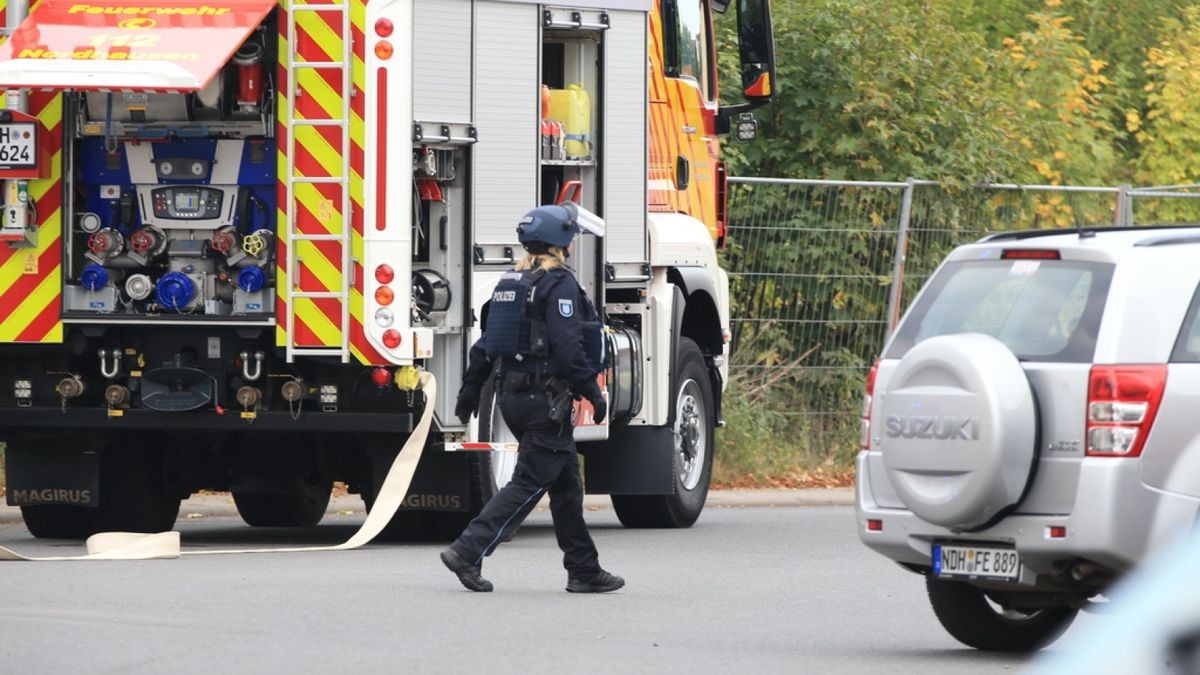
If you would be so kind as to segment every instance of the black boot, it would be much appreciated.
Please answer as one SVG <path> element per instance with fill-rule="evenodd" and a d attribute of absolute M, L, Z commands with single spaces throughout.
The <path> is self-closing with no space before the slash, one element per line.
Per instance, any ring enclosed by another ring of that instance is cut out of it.
<path fill-rule="evenodd" d="M 440 555 L 441 560 L 450 571 L 454 572 L 465 588 L 477 592 L 490 592 L 494 589 L 492 583 L 481 576 L 481 566 L 471 564 L 462 559 L 452 548 L 447 548 Z"/>
<path fill-rule="evenodd" d="M 614 591 L 623 587 L 625 582 L 623 578 L 603 570 L 601 570 L 593 574 L 581 576 L 570 576 L 566 590 L 573 593 L 601 593 Z"/>

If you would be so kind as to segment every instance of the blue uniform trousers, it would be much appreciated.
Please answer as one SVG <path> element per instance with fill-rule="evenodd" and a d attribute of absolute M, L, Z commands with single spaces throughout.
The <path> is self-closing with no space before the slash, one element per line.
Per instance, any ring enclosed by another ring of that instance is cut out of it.
<path fill-rule="evenodd" d="M 537 405 L 542 412 L 546 409 L 544 393 L 530 399 L 529 392 L 504 394 L 501 400 L 501 409 L 510 428 L 520 439 L 520 451 L 512 480 L 490 500 L 451 546 L 462 559 L 477 565 L 502 541 L 521 524 L 547 491 L 550 496 L 550 507 L 558 544 L 564 555 L 564 566 L 570 576 L 585 576 L 600 571 L 597 551 L 586 526 L 582 511 L 583 489 L 579 473 L 578 457 L 572 442 L 567 448 L 555 450 L 538 447 L 535 439 L 546 436 L 548 430 L 544 424 L 530 423 L 539 419 L 538 415 L 518 414 Z M 572 426 L 567 422 L 564 429 L 568 435 Z"/>

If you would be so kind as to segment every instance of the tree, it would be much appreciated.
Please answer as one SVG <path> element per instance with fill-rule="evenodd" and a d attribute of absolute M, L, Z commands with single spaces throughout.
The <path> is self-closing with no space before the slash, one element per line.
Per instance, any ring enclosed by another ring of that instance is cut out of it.
<path fill-rule="evenodd" d="M 988 88 L 988 52 L 982 35 L 957 28 L 953 0 L 878 2 L 870 0 L 815 0 L 807 3 L 775 3 L 778 94 L 774 103 L 760 112 L 761 133 L 773 142 L 729 147 L 734 173 L 750 170 L 759 175 L 864 179 L 945 178 L 979 180 L 1008 175 L 1019 166 L 996 123 L 1000 108 Z M 724 22 L 725 45 L 736 41 L 730 21 Z M 723 54 L 727 73 L 736 57 L 730 50 Z"/>

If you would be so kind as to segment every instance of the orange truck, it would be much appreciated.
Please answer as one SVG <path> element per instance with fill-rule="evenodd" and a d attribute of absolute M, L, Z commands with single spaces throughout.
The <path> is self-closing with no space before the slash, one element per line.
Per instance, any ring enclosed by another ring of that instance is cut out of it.
<path fill-rule="evenodd" d="M 725 228 L 725 176 L 717 138 L 733 129 L 746 140 L 755 134 L 749 110 L 768 101 L 775 85 L 769 0 L 578 0 L 559 5 L 523 0 L 61 0 L 8 0 L 0 63 L 0 182 L 0 441 L 6 442 L 7 498 L 38 537 L 81 537 L 100 530 L 170 530 L 182 498 L 200 489 L 229 490 L 244 520 L 252 526 L 307 526 L 322 519 L 335 480 L 373 505 L 388 467 L 426 406 L 433 406 L 434 427 L 407 496 L 392 521 L 392 534 L 413 540 L 452 537 L 513 471 L 512 439 L 487 392 L 478 420 L 463 426 L 452 414 L 455 393 L 491 287 L 521 254 L 514 225 L 538 204 L 570 199 L 605 227 L 607 236 L 577 242 L 577 271 L 605 318 L 608 368 L 602 376 L 612 413 L 595 425 L 585 404 L 576 411 L 588 492 L 608 493 L 626 526 L 687 527 L 699 517 L 708 488 L 728 354 L 728 282 L 716 256 Z M 737 16 L 742 92 L 734 106 L 718 103 L 713 11 Z M 421 370 L 443 383 L 429 401 L 417 387 Z"/>

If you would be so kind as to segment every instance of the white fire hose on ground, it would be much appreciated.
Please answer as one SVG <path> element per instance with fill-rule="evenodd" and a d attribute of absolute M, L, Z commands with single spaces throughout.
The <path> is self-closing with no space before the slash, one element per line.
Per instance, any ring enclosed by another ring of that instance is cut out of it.
<path fill-rule="evenodd" d="M 426 402 L 419 423 L 395 459 L 381 487 L 377 498 L 365 522 L 346 542 L 332 546 L 207 550 L 181 552 L 180 533 L 175 531 L 152 534 L 113 532 L 99 533 L 89 537 L 86 543 L 89 554 L 78 556 L 27 557 L 0 546 L 0 561 L 131 560 L 172 559 L 180 556 L 230 554 L 327 551 L 347 550 L 360 547 L 370 542 L 386 527 L 406 496 L 427 440 L 432 418 L 433 403 L 436 399 L 436 380 L 429 372 L 422 372 L 421 386 Z"/>

